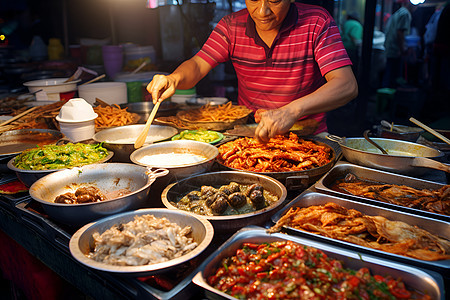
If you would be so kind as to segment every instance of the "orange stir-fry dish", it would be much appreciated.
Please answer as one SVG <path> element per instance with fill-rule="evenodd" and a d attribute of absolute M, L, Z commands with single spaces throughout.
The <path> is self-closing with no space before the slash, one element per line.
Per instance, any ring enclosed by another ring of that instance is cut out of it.
<path fill-rule="evenodd" d="M 445 260 L 450 259 L 450 241 L 439 237 L 421 228 L 399 221 L 395 221 L 389 220 L 381 216 L 370 216 L 353 209 L 348 209 L 337 204 L 330 202 L 324 205 L 304 207 L 306 208 L 295 207 L 291 208 L 270 230 L 272 232 L 279 230 L 282 226 L 286 226 L 297 229 L 356 244 L 374 249 L 427 261 Z"/>
<path fill-rule="evenodd" d="M 218 158 L 219 162 L 228 167 L 238 169 L 256 172 L 278 172 L 301 171 L 316 168 L 328 164 L 332 158 L 332 149 L 325 145 L 319 145 L 312 141 L 301 139 L 295 134 L 291 132 L 288 138 L 281 135 L 270 139 L 269 143 L 262 143 L 253 138 L 246 137 L 237 139 L 224 144 L 219 147 L 219 154 Z"/>

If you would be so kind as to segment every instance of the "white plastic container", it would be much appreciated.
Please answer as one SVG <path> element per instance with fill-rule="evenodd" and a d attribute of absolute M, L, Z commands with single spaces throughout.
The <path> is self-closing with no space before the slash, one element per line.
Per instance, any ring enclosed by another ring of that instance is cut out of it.
<path fill-rule="evenodd" d="M 126 67 L 133 69 L 139 67 L 140 64 L 145 61 L 148 63 L 153 63 L 153 65 L 156 61 L 156 52 L 153 46 L 132 46 L 130 47 L 126 47 L 125 50 L 125 61 Z"/>
<path fill-rule="evenodd" d="M 94 111 L 92 106 L 83 99 L 81 98 L 75 98 L 70 100 L 62 106 L 56 119 L 59 122 L 60 130 L 64 135 L 74 143 L 90 139 L 95 135 L 95 118 L 99 117 Z"/>
<path fill-rule="evenodd" d="M 74 80 L 69 82 L 64 82 L 69 78 L 48 78 L 50 79 L 45 79 L 29 81 L 22 84 L 27 87 L 30 93 L 36 92 L 36 101 L 53 101 L 66 100 L 71 98 L 75 95 L 77 88 L 77 83 L 81 81 L 81 79 Z"/>
<path fill-rule="evenodd" d="M 118 104 L 127 103 L 127 86 L 125 82 L 99 82 L 79 86 L 78 91 L 79 97 L 85 99 L 89 104 L 93 105 L 96 101 L 96 97 L 103 101 L 111 105 L 114 104 Z"/>

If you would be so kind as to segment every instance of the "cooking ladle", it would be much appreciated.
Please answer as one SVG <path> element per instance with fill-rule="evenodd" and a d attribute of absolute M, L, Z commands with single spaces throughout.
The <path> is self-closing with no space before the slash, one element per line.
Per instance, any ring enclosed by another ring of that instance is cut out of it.
<path fill-rule="evenodd" d="M 377 148 L 384 154 L 388 154 L 386 150 L 385 150 L 379 145 L 374 141 L 369 138 L 368 134 L 370 131 L 371 130 L 367 130 L 365 131 L 364 131 L 363 135 L 366 140 Z"/>
<path fill-rule="evenodd" d="M 137 149 L 141 147 L 144 143 L 148 134 L 151 124 L 155 116 L 160 105 L 161 101 L 158 101 L 154 106 L 148 119 L 146 123 L 144 128 L 136 140 L 134 144 L 134 148 Z"/>

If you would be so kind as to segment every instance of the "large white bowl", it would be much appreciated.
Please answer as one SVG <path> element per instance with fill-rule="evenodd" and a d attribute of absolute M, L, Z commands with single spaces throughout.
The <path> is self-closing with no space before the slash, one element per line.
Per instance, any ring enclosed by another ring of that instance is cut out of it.
<path fill-rule="evenodd" d="M 50 78 L 48 79 L 34 80 L 23 83 L 24 86 L 28 87 L 29 92 L 33 93 L 38 91 L 42 89 L 47 95 L 47 99 L 45 99 L 45 95 L 43 98 L 39 93 L 36 96 L 36 100 L 50 100 L 57 101 L 61 100 L 60 94 L 65 93 L 72 92 L 77 90 L 77 83 L 81 81 L 80 79 L 68 82 L 64 82 L 69 78 Z"/>
<path fill-rule="evenodd" d="M 85 99 L 88 103 L 93 104 L 95 103 L 97 98 L 109 104 L 119 104 L 127 102 L 127 88 L 126 83 L 122 82 L 99 82 L 79 86 L 78 91 L 79 97 Z"/>

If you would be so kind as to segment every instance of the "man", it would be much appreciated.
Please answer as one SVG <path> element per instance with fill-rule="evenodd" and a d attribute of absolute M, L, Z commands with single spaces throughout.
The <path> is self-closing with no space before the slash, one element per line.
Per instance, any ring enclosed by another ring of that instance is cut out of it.
<path fill-rule="evenodd" d="M 412 5 L 409 0 L 396 0 L 396 2 L 402 6 L 392 15 L 388 21 L 385 43 L 386 67 L 382 85 L 384 87 L 395 88 L 397 85 L 397 80 L 401 77 L 403 61 L 407 51 L 405 40 L 405 36 L 409 34 L 411 25 L 411 20 L 412 18 L 410 10 L 412 10 Z"/>
<path fill-rule="evenodd" d="M 173 95 L 176 89 L 186 89 L 191 88 L 206 75 L 209 71 L 220 63 L 231 60 L 234 66 L 238 80 L 238 103 L 246 106 L 255 111 L 255 121 L 259 123 L 255 133 L 257 138 L 262 141 L 267 141 L 273 136 L 287 132 L 297 120 L 308 117 L 316 119 L 320 124 L 317 133 L 326 131 L 325 112 L 340 107 L 357 96 L 357 84 L 351 68 L 351 63 L 343 46 L 337 26 L 327 11 L 317 6 L 295 3 L 290 4 L 290 0 L 246 0 L 247 8 L 224 17 L 218 24 L 200 51 L 192 58 L 184 62 L 169 76 L 156 75 L 147 87 L 155 103 Z"/>

